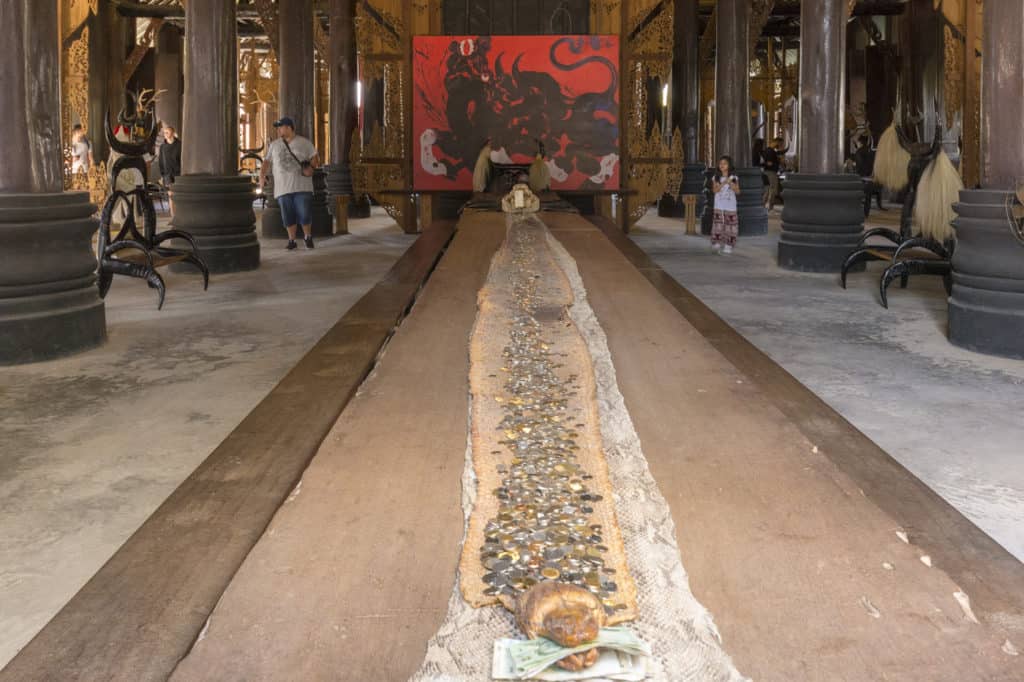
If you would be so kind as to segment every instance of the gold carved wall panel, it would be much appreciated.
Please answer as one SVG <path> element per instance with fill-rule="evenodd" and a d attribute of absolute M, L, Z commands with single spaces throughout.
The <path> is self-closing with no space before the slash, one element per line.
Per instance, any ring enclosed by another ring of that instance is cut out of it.
<path fill-rule="evenodd" d="M 650 101 L 648 83 L 655 79 L 663 85 L 669 83 L 672 63 L 674 20 L 672 1 L 635 0 L 626 4 L 623 14 L 629 18 L 625 23 L 622 42 L 623 86 L 621 94 L 620 141 L 623 150 L 622 159 L 624 194 L 622 223 L 625 230 L 645 215 L 651 203 L 659 199 L 670 185 L 681 171 L 683 161 L 681 140 L 669 146 L 657 122 L 649 131 L 648 124 L 652 108 L 660 107 L 660 101 Z M 678 139 L 678 131 L 674 131 L 672 138 Z"/>
<path fill-rule="evenodd" d="M 359 75 L 365 97 L 374 82 L 379 82 L 383 95 L 383 120 L 373 122 L 369 140 L 364 144 L 358 129 L 354 137 L 350 159 L 354 187 L 358 193 L 370 194 L 407 232 L 415 228 L 416 219 L 411 199 L 412 166 L 409 142 L 412 109 L 410 73 L 411 67 L 411 19 L 429 30 L 429 17 L 424 14 L 431 8 L 426 0 L 413 5 L 394 1 L 380 0 L 376 3 L 361 3 L 357 5 L 356 29 Z"/>

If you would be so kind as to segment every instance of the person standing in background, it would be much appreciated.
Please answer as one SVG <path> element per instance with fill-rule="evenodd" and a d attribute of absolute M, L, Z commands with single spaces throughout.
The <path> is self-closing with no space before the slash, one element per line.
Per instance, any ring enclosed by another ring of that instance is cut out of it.
<path fill-rule="evenodd" d="M 93 164 L 93 154 L 91 144 L 85 134 L 85 130 L 81 124 L 77 124 L 73 127 L 71 148 L 72 172 L 76 174 L 82 172 L 87 172 Z"/>
<path fill-rule="evenodd" d="M 274 195 L 279 204 L 288 236 L 287 250 L 297 249 L 296 241 L 298 225 L 302 226 L 306 249 L 313 249 L 312 222 L 313 171 L 321 165 L 317 151 L 310 140 L 296 134 L 293 119 L 284 117 L 273 123 L 279 137 L 270 144 L 266 158 L 260 169 L 259 188 L 264 189 L 268 169 L 272 172 Z"/>
<path fill-rule="evenodd" d="M 173 127 L 165 125 L 162 131 L 163 138 L 158 157 L 158 164 L 163 184 L 169 188 L 181 173 L 181 141 Z"/>
<path fill-rule="evenodd" d="M 714 253 L 731 254 L 737 241 L 738 233 L 738 223 L 737 198 L 740 193 L 738 178 L 734 173 L 733 163 L 730 156 L 722 156 L 718 164 L 718 170 L 712 181 L 712 189 L 714 193 L 714 202 L 712 232 L 711 237 L 712 249 Z"/>
<path fill-rule="evenodd" d="M 163 140 L 158 153 L 158 166 L 165 191 L 170 190 L 175 180 L 181 173 L 181 140 L 176 134 L 175 128 L 165 124 L 162 130 Z M 171 215 L 174 216 L 173 200 L 168 200 Z"/>
<path fill-rule="evenodd" d="M 779 150 L 783 143 L 783 139 L 777 138 L 764 151 L 762 156 L 763 162 L 762 171 L 768 182 L 768 188 L 766 200 L 766 208 L 769 210 L 773 209 L 775 202 L 779 195 L 780 184 L 779 179 L 779 172 L 781 167 Z"/>

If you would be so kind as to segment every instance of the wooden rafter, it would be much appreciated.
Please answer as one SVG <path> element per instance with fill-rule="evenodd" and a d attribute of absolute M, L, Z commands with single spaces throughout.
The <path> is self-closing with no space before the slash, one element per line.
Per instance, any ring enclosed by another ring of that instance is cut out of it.
<path fill-rule="evenodd" d="M 717 3 L 714 8 L 700 40 L 699 53 L 699 63 L 703 65 L 711 62 L 711 55 L 716 42 Z"/>
<path fill-rule="evenodd" d="M 157 34 L 164 21 L 163 18 L 152 18 L 141 40 L 135 47 L 127 59 L 122 69 L 122 82 L 127 83 L 131 78 L 142 61 L 148 52 L 155 44 Z"/>
<path fill-rule="evenodd" d="M 754 0 L 749 24 L 750 54 L 753 59 L 755 55 L 755 48 L 766 25 L 771 16 L 775 4 L 775 0 Z"/>
<path fill-rule="evenodd" d="M 278 54 L 279 38 L 277 7 L 271 0 L 252 0 L 270 43 L 270 47 L 275 56 Z"/>

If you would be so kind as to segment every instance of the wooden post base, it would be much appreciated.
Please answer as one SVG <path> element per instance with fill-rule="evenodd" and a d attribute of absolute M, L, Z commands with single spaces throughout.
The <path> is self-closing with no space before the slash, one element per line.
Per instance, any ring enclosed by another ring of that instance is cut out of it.
<path fill-rule="evenodd" d="M 338 235 L 349 234 L 348 223 L 349 213 L 348 208 L 351 197 L 344 195 L 338 196 L 337 194 L 334 198 L 334 219 L 335 227 L 334 232 Z"/>

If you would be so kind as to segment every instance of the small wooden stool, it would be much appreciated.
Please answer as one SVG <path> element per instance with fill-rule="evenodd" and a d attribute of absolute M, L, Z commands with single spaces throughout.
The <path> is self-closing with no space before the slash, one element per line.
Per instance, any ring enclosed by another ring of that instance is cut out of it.
<path fill-rule="evenodd" d="M 686 229 L 686 235 L 698 235 L 696 224 L 697 224 L 696 207 L 698 195 L 689 194 L 683 196 L 684 210 Z"/>

